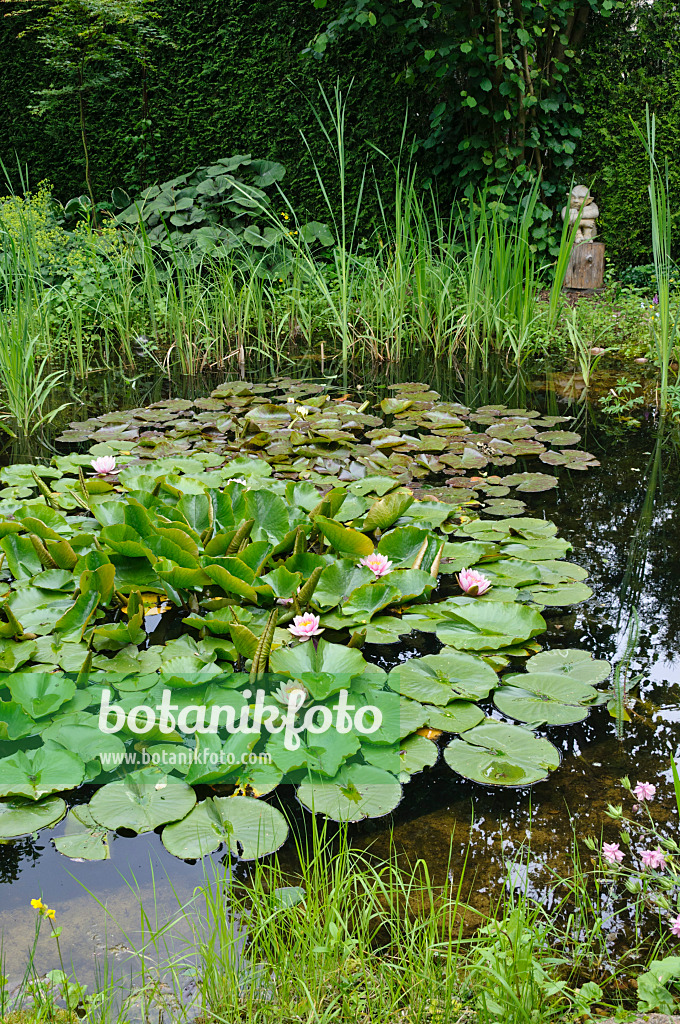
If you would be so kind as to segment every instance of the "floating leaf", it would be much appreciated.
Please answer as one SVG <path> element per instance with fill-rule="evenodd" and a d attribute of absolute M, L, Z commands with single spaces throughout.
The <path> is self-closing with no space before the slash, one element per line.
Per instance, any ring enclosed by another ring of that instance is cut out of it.
<path fill-rule="evenodd" d="M 469 604 L 447 609 L 446 618 L 435 624 L 436 634 L 444 643 L 462 650 L 495 650 L 520 643 L 543 632 L 546 628 L 544 619 L 537 611 L 524 605 L 515 603 L 474 601 Z"/>
<path fill-rule="evenodd" d="M 503 684 L 494 694 L 494 704 L 503 714 L 529 724 L 567 725 L 582 721 L 588 716 L 590 706 L 595 700 L 598 694 L 591 686 L 565 676 L 543 672 L 508 674 L 503 679 Z"/>
<path fill-rule="evenodd" d="M 0 839 L 4 840 L 36 832 L 41 828 L 52 826 L 62 819 L 66 812 L 66 805 L 63 799 L 56 797 L 49 797 L 41 802 L 31 802 L 17 799 L 13 799 L 0 801 Z"/>
<path fill-rule="evenodd" d="M 142 768 L 130 773 L 123 779 L 106 785 L 95 793 L 89 804 L 92 816 L 96 822 L 108 829 L 127 828 L 139 833 L 151 831 L 162 824 L 184 818 L 196 802 L 194 789 L 172 776 L 168 776 L 153 768 Z"/>
<path fill-rule="evenodd" d="M 511 487 L 515 487 L 517 491 L 531 493 L 537 493 L 546 491 L 557 486 L 558 482 L 556 477 L 547 474 L 539 473 L 524 472 L 513 474 L 503 477 L 504 483 Z"/>
<path fill-rule="evenodd" d="M 528 672 L 563 674 L 572 679 L 591 685 L 595 685 L 607 679 L 611 671 L 611 666 L 609 662 L 604 660 L 595 660 L 589 652 L 576 649 L 555 649 L 539 653 L 528 660 L 525 667 Z"/>
<path fill-rule="evenodd" d="M 223 843 L 227 844 L 232 855 L 242 860 L 252 860 L 274 852 L 283 844 L 288 834 L 288 826 L 281 812 L 265 803 L 245 796 L 235 796 L 228 798 L 210 798 L 199 803 L 182 821 L 166 826 L 162 834 L 162 843 L 172 855 L 185 859 L 197 859 L 214 851 Z"/>
<path fill-rule="evenodd" d="M 18 751 L 0 760 L 0 797 L 13 796 L 39 800 L 46 795 L 75 788 L 83 781 L 85 770 L 83 762 L 76 755 L 64 750 L 41 747 L 36 750 Z"/>
<path fill-rule="evenodd" d="M 343 767 L 335 778 L 325 782 L 305 782 L 300 785 L 297 792 L 298 798 L 303 805 L 315 813 L 321 813 L 335 821 L 350 822 L 381 817 L 393 810 L 401 800 L 402 792 L 401 783 L 388 772 L 370 765 L 352 764 Z"/>
<path fill-rule="evenodd" d="M 446 650 L 441 653 L 407 661 L 391 670 L 387 680 L 389 687 L 396 692 L 425 704 L 445 706 L 455 699 L 474 700 L 485 698 L 498 682 L 496 674 L 483 660 L 457 651 Z"/>
<path fill-rule="evenodd" d="M 444 750 L 444 758 L 452 769 L 464 777 L 485 785 L 518 786 L 530 785 L 547 778 L 549 771 L 558 767 L 560 762 L 559 751 L 546 739 L 537 737 L 527 730 L 520 727 L 490 721 L 467 732 L 464 739 L 453 739 Z"/>
<path fill-rule="evenodd" d="M 108 832 L 93 819 L 87 804 L 76 807 L 69 811 L 62 835 L 54 838 L 54 845 L 59 852 L 72 859 L 90 861 L 100 861 L 110 859 Z"/>

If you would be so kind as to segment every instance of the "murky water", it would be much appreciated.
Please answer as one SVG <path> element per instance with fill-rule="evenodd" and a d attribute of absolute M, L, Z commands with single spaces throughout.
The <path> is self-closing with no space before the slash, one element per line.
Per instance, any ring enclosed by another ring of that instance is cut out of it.
<path fill-rule="evenodd" d="M 640 429 L 607 436 L 601 424 L 582 421 L 583 446 L 599 457 L 603 468 L 585 473 L 562 471 L 558 491 L 524 496 L 530 509 L 542 509 L 574 547 L 569 559 L 587 568 L 594 596 L 567 615 L 552 615 L 542 642 L 555 647 L 579 647 L 611 662 L 621 655 L 632 608 L 640 612 L 640 635 L 630 670 L 642 676 L 630 719 L 618 738 L 616 723 L 605 707 L 595 708 L 583 724 L 544 730 L 563 755 L 562 765 L 547 781 L 528 790 L 486 790 L 439 767 L 418 776 L 405 788 L 404 799 L 392 818 L 366 822 L 353 830 L 355 841 L 386 854 L 391 830 L 397 845 L 411 860 L 424 856 L 437 883 L 450 871 L 457 877 L 468 850 L 467 885 L 473 903 L 484 912 L 498 890 L 504 859 L 529 842 L 528 881 L 536 894 L 546 891 L 549 872 L 567 873 L 572 826 L 579 837 L 614 833 L 604 813 L 608 802 L 620 803 L 623 795 L 618 780 L 623 775 L 657 784 L 660 816 L 671 810 L 670 757 L 680 750 L 680 476 L 675 438 L 668 432 L 660 437 L 651 421 Z M 168 920 L 204 877 L 205 866 L 180 862 L 166 853 L 157 835 L 112 838 L 110 862 L 77 864 L 57 854 L 46 831 L 33 839 L 29 837 L 0 846 L 0 925 L 7 971 L 14 980 L 23 969 L 33 936 L 34 914 L 28 901 L 39 894 L 57 911 L 66 955 L 86 981 L 104 947 L 140 940 L 140 902 L 161 921 Z M 478 405 L 488 401 L 547 406 L 551 412 L 570 412 L 554 392 L 514 393 L 503 399 L 504 377 L 465 380 L 448 371 L 428 372 L 421 366 L 400 379 L 427 379 L 444 397 Z M 214 381 L 177 385 L 139 382 L 125 394 L 92 394 L 92 406 L 71 412 L 78 420 L 103 409 L 143 404 L 171 394 L 197 394 L 214 386 Z M 39 949 L 38 970 L 55 966 L 53 946 L 46 936 Z M 302 823 L 302 811 L 284 792 L 281 798 L 286 810 Z M 381 385 L 369 375 L 354 381 L 368 393 Z M 294 869 L 294 853 L 291 843 L 280 855 Z"/>

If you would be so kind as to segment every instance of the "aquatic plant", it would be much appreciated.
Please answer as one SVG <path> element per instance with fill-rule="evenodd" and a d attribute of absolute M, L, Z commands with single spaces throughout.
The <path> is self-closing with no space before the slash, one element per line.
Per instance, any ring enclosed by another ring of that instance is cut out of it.
<path fill-rule="evenodd" d="M 403 783 L 439 759 L 438 734 L 456 737 L 444 748 L 444 760 L 458 775 L 488 785 L 529 785 L 559 765 L 558 750 L 532 729 L 580 721 L 608 696 L 595 689 L 610 667 L 579 651 L 538 652 L 545 607 L 569 605 L 591 596 L 578 567 L 562 561 L 569 548 L 547 520 L 516 516 L 517 504 L 486 495 L 494 519 L 470 519 L 457 501 L 420 500 L 396 478 L 382 475 L 378 449 L 312 415 L 300 421 L 294 408 L 302 391 L 310 411 L 325 405 L 312 385 L 299 385 L 293 402 L 258 404 L 259 389 L 239 384 L 218 388 L 197 421 L 186 419 L 187 403 L 170 400 L 143 413 L 107 414 L 89 453 L 55 456 L 52 466 L 13 466 L 1 471 L 0 544 L 8 573 L 0 630 L 0 836 L 10 837 L 57 822 L 67 810 L 60 794 L 91 781 L 101 785 L 87 806 L 74 805 L 56 848 L 87 857 L 107 857 L 107 831 L 124 826 L 143 833 L 164 824 L 163 844 L 178 857 L 198 857 L 225 842 L 245 860 L 275 850 L 285 839 L 288 826 L 280 811 L 262 799 L 284 781 L 295 785 L 302 806 L 342 822 L 388 814 L 400 801 Z M 463 432 L 465 410 L 442 410 L 416 385 L 383 402 L 395 418 L 399 411 Z M 496 409 L 478 413 L 507 446 L 528 443 L 525 419 Z M 475 596 L 440 593 L 448 575 L 481 566 L 490 589 Z M 414 630 L 437 639 L 440 653 L 401 660 L 399 643 Z M 247 452 L 250 436 L 267 458 L 218 451 L 211 422 L 239 437 L 235 449 Z M 279 703 L 284 686 L 288 718 L 274 731 L 258 713 L 269 697 Z M 344 401 L 342 423 L 363 433 L 376 419 Z M 91 463 L 114 455 L 127 460 L 113 472 L 84 475 Z M 360 652 L 363 643 L 380 644 L 390 669 L 380 668 Z M 158 431 L 138 431 L 126 425 L 139 414 L 145 424 L 170 426 L 173 440 Z M 489 698 L 514 724 L 487 719 L 480 704 Z M 400 442 L 392 428 L 368 429 L 366 440 Z M 518 488 L 545 487 L 538 474 L 515 474 Z M 283 441 L 305 449 L 304 424 L 316 453 L 300 459 Z M 195 785 L 229 787 L 196 804 Z M 407 476 L 420 469 L 417 456 L 393 462 Z M 515 658 L 528 658 L 525 671 L 498 676 Z M 332 446 L 353 444 L 351 457 L 317 445 L 316 436 Z M 354 713 L 352 729 L 340 720 L 348 709 Z"/>

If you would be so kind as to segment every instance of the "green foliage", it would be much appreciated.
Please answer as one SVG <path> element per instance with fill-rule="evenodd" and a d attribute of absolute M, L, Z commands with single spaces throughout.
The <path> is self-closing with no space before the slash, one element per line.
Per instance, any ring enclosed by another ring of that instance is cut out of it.
<path fill-rule="evenodd" d="M 651 251 L 651 219 L 648 213 L 648 193 L 649 172 L 644 150 L 630 118 L 643 127 L 645 104 L 657 117 L 657 162 L 662 169 L 665 158 L 669 158 L 670 194 L 675 236 L 673 254 L 677 260 L 679 254 L 680 166 L 676 158 L 680 145 L 680 11 L 675 0 L 657 0 L 650 4 L 626 0 L 606 23 L 596 21 L 589 32 L 588 47 L 579 60 L 577 94 L 584 109 L 582 138 L 576 158 L 576 175 L 591 185 L 601 212 L 598 226 L 610 256 L 618 267 L 648 264 Z"/>
<path fill-rule="evenodd" d="M 304 95 L 317 96 L 319 81 L 331 90 L 339 74 L 345 86 L 354 78 L 348 113 L 348 186 L 354 195 L 363 172 L 367 142 L 374 142 L 392 157 L 399 151 L 409 89 L 392 84 L 393 74 L 403 65 L 399 58 L 383 54 L 379 64 L 370 40 L 349 40 L 326 62 L 299 56 L 310 37 L 321 27 L 323 15 L 298 0 L 284 0 L 274 5 L 261 0 L 237 0 L 228 4 L 216 4 L 209 0 L 157 0 L 158 30 L 168 35 L 176 46 L 165 46 L 154 67 L 122 58 L 108 87 L 88 96 L 87 111 L 94 193 L 100 195 L 118 184 L 133 196 L 156 181 L 165 181 L 192 167 L 209 164 L 225 153 L 253 153 L 288 167 L 287 192 L 304 221 L 320 213 L 322 201 L 314 171 L 299 134 L 303 127 L 316 150 L 321 135 Z M 34 38 L 15 39 L 26 18 L 0 19 L 0 89 L 7 102 L 7 114 L 0 126 L 0 156 L 8 166 L 27 165 L 33 181 L 49 176 L 61 201 L 84 190 L 83 167 L 72 139 L 79 131 L 77 112 L 62 104 L 59 122 L 26 116 L 36 88 L 65 85 L 64 76 L 48 76 Z M 370 158 L 379 178 L 384 181 L 387 164 L 374 154 Z M 410 101 L 409 124 L 414 123 L 420 103 Z M 331 159 L 320 158 L 326 178 Z M 372 213 L 380 212 L 372 194 Z"/>
<path fill-rule="evenodd" d="M 472 5 L 456 0 L 345 0 L 338 14 L 314 40 L 313 49 L 324 54 L 331 42 L 358 28 L 375 36 L 381 31 L 386 32 L 394 48 L 409 62 L 403 77 L 429 98 L 429 132 L 420 131 L 418 142 L 421 149 L 434 154 L 433 172 L 443 179 L 452 176 L 470 199 L 478 186 L 486 182 L 495 194 L 515 205 L 527 186 L 541 176 L 544 199 L 554 194 L 557 183 L 572 166 L 575 148 L 581 132 L 575 118 L 584 112 L 582 106 L 573 100 L 570 73 L 576 50 L 581 46 L 589 14 L 607 19 L 617 5 L 615 0 L 590 0 L 576 11 L 573 0 L 551 0 L 538 6 L 530 0 L 486 0 Z M 551 212 L 544 206 L 545 221 Z"/>
<path fill-rule="evenodd" d="M 19 37 L 34 33 L 49 76 L 58 76 L 61 84 L 50 83 L 46 88 L 34 90 L 39 101 L 30 108 L 38 116 L 50 114 L 65 101 L 73 100 L 77 103 L 80 134 L 85 163 L 85 176 L 94 220 L 96 224 L 96 208 L 89 167 L 89 151 L 86 123 L 86 100 L 94 92 L 103 88 L 130 63 L 147 64 L 149 56 L 148 43 L 159 35 L 150 21 L 152 0 L 58 0 L 49 4 L 39 0 L 29 0 L 32 6 L 17 8 L 17 0 L 4 0 L 13 6 L 6 16 L 28 16 L 28 20 Z"/>
<path fill-rule="evenodd" d="M 283 179 L 286 170 L 282 164 L 265 160 L 251 159 L 250 155 L 234 155 L 147 189 L 130 206 L 128 195 L 119 189 L 113 191 L 114 201 L 126 207 L 116 217 L 116 223 L 131 229 L 141 227 L 145 238 L 165 252 L 188 249 L 198 262 L 207 251 L 213 256 L 227 255 L 237 248 L 267 250 L 298 235 L 298 231 L 286 210 L 274 213 L 270 191 L 275 197 L 277 184 Z M 309 223 L 299 227 L 305 242 L 331 246 L 334 238 L 323 224 Z"/>

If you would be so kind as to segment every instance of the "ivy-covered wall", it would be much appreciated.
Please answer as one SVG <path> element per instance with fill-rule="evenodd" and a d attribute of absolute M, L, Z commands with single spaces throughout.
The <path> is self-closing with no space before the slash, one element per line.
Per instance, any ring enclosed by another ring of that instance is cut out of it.
<path fill-rule="evenodd" d="M 632 117 L 645 134 L 645 107 L 656 113 L 657 159 L 661 168 L 668 157 L 674 224 L 674 256 L 680 261 L 680 6 L 676 0 L 654 0 L 650 4 L 626 0 L 626 6 L 607 22 L 593 24 L 586 49 L 581 56 L 578 91 L 585 110 L 582 122 L 583 136 L 577 152 L 577 177 L 591 186 L 601 212 L 599 228 L 609 256 L 619 268 L 651 262 L 651 231 L 647 189 L 649 178 L 645 150 L 632 124 Z"/>
<path fill-rule="evenodd" d="M 328 20 L 333 1 L 319 11 L 307 0 L 156 0 L 163 27 L 176 46 L 158 48 L 145 82 L 139 68 L 116 79 L 88 101 L 87 113 L 95 190 L 102 199 L 115 184 L 135 193 L 154 180 L 163 180 L 224 155 L 242 151 L 283 162 L 288 172 L 283 186 L 304 217 L 324 215 L 313 166 L 299 132 L 304 130 L 326 181 L 336 182 L 331 157 L 305 96 L 319 103 L 319 81 L 331 93 L 338 75 L 346 88 L 353 81 L 346 120 L 351 190 L 356 196 L 370 142 L 395 157 L 399 150 L 404 117 L 408 108 L 408 137 L 428 131 L 431 96 L 426 99 L 419 88 L 394 83 L 405 59 L 379 30 L 350 34 L 319 59 L 300 52 Z M 608 19 L 592 19 L 580 59 L 575 95 L 584 105 L 574 174 L 592 186 L 601 211 L 600 232 L 617 267 L 650 262 L 651 253 L 645 152 L 631 125 L 631 115 L 643 126 L 646 102 L 656 113 L 658 154 L 669 157 L 674 208 L 678 211 L 675 234 L 680 257 L 680 12 L 677 0 L 624 0 L 625 6 Z M 36 90 L 48 83 L 39 50 L 32 39 L 17 40 L 21 20 L 0 17 L 0 158 L 18 183 L 17 156 L 33 184 L 48 178 L 63 201 L 86 190 L 75 100 L 69 100 L 55 117 L 36 118 L 28 109 Z M 368 157 L 367 199 L 374 210 L 371 162 L 385 190 L 391 187 L 391 172 L 387 161 L 374 154 Z M 438 182 L 440 196 L 450 196 L 458 183 L 448 178 Z M 148 121 L 144 123 L 144 88 L 148 89 Z"/>
<path fill-rule="evenodd" d="M 392 156 L 398 155 L 405 114 L 409 108 L 409 136 L 413 135 L 418 114 L 417 100 L 406 87 L 394 86 L 397 58 L 374 50 L 374 40 L 350 40 L 330 58 L 322 61 L 300 53 L 322 24 L 321 13 L 305 0 L 187 0 L 156 0 L 162 26 L 175 45 L 157 48 L 145 82 L 148 93 L 148 124 L 143 124 L 143 72 L 136 68 L 91 97 L 87 109 L 93 178 L 98 199 L 118 184 L 134 194 L 154 180 L 166 180 L 195 166 L 239 151 L 280 161 L 288 168 L 284 188 L 297 204 L 322 214 L 314 169 L 299 132 L 304 130 L 324 178 L 332 185 L 336 178 L 331 157 L 306 97 L 320 105 L 319 82 L 331 96 L 338 75 L 345 90 L 352 81 L 346 122 L 351 184 L 356 190 L 368 152 L 367 197 L 370 204 L 372 163 L 386 189 L 392 184 L 389 164 L 366 145 L 372 142 Z M 0 92 L 3 114 L 0 120 L 0 159 L 17 175 L 15 151 L 33 183 L 48 178 L 62 201 L 85 191 L 84 170 L 75 98 L 60 107 L 58 117 L 37 118 L 28 111 L 34 91 L 47 84 L 39 50 L 32 38 L 16 39 L 22 24 L 19 18 L 0 19 Z"/>

